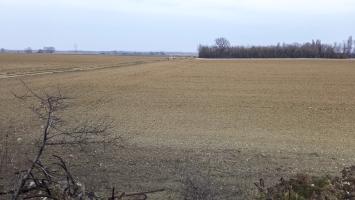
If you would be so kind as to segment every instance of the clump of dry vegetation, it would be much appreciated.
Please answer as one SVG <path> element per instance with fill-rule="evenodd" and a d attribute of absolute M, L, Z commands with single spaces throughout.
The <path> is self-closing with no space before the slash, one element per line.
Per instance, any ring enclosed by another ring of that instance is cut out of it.
<path fill-rule="evenodd" d="M 341 173 L 343 175 L 340 177 L 324 176 L 310 176 L 306 174 L 299 174 L 295 177 L 288 180 L 281 178 L 279 183 L 271 187 L 266 188 L 263 179 L 260 179 L 260 182 L 255 184 L 260 192 L 259 200 L 274 200 L 278 199 L 283 200 L 304 200 L 308 199 L 313 200 L 351 200 L 355 199 L 355 166 L 351 166 L 343 169 Z"/>
<path fill-rule="evenodd" d="M 210 177 L 198 175 L 196 174 L 191 174 L 183 178 L 182 183 L 183 183 L 183 187 L 182 196 L 184 200 L 211 200 L 218 199 L 218 196 L 213 182 L 210 178 Z"/>

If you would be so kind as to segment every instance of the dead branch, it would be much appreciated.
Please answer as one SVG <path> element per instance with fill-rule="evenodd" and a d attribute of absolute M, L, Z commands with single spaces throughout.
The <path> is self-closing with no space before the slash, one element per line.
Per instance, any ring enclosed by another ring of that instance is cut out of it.
<path fill-rule="evenodd" d="M 85 195 L 91 198 L 93 193 L 86 194 L 81 184 L 74 179 L 64 159 L 57 155 L 52 155 L 57 160 L 49 166 L 42 163 L 44 153 L 48 147 L 56 145 L 75 145 L 102 144 L 104 145 L 117 143 L 122 138 L 118 136 L 111 137 L 110 131 L 113 127 L 113 122 L 107 118 L 96 121 L 88 121 L 79 124 L 73 128 L 67 128 L 61 115 L 67 107 L 67 102 L 68 98 L 62 95 L 61 91 L 58 89 L 57 93 L 53 95 L 45 92 L 41 95 L 32 90 L 24 81 L 21 81 L 28 93 L 22 96 L 14 94 L 15 98 L 20 100 L 25 103 L 31 103 L 29 107 L 42 123 L 41 130 L 41 138 L 38 147 L 37 152 L 34 157 L 30 162 L 30 166 L 25 170 L 21 170 L 17 172 L 18 179 L 16 184 L 13 189 L 5 192 L 0 192 L 0 196 L 11 195 L 13 200 L 22 199 L 34 199 L 38 198 L 57 199 L 67 199 L 68 196 L 72 199 L 83 199 Z M 147 194 L 165 191 L 163 189 L 133 193 L 123 193 L 115 197 L 115 188 L 113 188 L 110 199 L 115 200 L 119 200 L 125 197 L 142 197 L 147 200 Z M 63 197 L 58 197 L 58 187 Z"/>
<path fill-rule="evenodd" d="M 67 108 L 66 101 L 68 98 L 63 96 L 59 88 L 56 95 L 51 95 L 43 91 L 44 95 L 40 95 L 32 90 L 24 81 L 21 81 L 25 88 L 28 94 L 22 96 L 14 94 L 14 97 L 26 103 L 35 100 L 36 103 L 31 105 L 30 107 L 34 114 L 36 114 L 39 120 L 43 121 L 42 138 L 37 152 L 28 169 L 24 172 L 19 174 L 19 178 L 14 190 L 12 199 L 17 200 L 23 188 L 30 179 L 35 180 L 33 177 L 33 171 L 36 167 L 49 178 L 49 174 L 40 163 L 41 158 L 46 147 L 50 145 L 85 145 L 91 143 L 104 143 L 109 140 L 95 140 L 95 138 L 105 134 L 112 126 L 112 124 L 105 121 L 98 123 L 82 124 L 74 129 L 68 129 L 62 128 L 63 122 L 62 118 L 59 113 Z M 64 162 L 61 158 L 59 164 L 67 173 L 69 175 Z M 73 181 L 73 179 L 70 175 L 68 180 Z"/>

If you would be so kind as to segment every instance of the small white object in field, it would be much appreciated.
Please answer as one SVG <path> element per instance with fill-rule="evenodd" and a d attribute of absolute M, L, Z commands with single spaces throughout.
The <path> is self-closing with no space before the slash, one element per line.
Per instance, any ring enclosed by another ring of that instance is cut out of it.
<path fill-rule="evenodd" d="M 29 183 L 29 187 L 31 187 L 35 185 L 35 183 L 36 182 L 32 181 Z"/>
<path fill-rule="evenodd" d="M 350 182 L 343 182 L 344 185 L 350 185 Z"/>

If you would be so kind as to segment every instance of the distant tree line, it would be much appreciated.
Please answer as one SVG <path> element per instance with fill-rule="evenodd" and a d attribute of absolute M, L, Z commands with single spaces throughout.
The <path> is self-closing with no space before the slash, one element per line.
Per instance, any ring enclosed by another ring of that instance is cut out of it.
<path fill-rule="evenodd" d="M 225 38 L 222 37 L 215 40 L 215 45 L 210 46 L 204 45 L 200 45 L 198 51 L 200 58 L 346 58 L 355 57 L 355 48 L 353 48 L 355 42 L 351 36 L 347 40 L 342 43 L 335 43 L 332 45 L 323 43 L 319 40 L 314 41 L 301 44 L 300 43 L 286 44 L 285 43 L 281 44 L 266 46 L 231 46 L 230 42 Z"/>
<path fill-rule="evenodd" d="M 55 53 L 56 49 L 55 51 L 55 47 L 47 46 L 49 47 L 43 47 L 43 49 L 40 49 L 36 52 L 39 53 Z"/>
<path fill-rule="evenodd" d="M 35 51 L 30 47 L 28 47 L 23 50 L 9 50 L 2 48 L 0 49 L 0 53 L 24 53 L 28 54 L 35 53 L 49 53 L 47 54 L 55 53 L 56 51 L 55 47 L 47 46 L 49 47 L 43 47 L 43 49 L 39 49 L 36 51 Z"/>

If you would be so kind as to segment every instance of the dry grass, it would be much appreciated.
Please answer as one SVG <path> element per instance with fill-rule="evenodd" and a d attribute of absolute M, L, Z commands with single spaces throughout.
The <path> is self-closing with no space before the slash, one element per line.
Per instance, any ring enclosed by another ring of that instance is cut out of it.
<path fill-rule="evenodd" d="M 138 64 L 127 67 L 108 68 L 81 72 L 74 72 L 22 77 L 35 89 L 50 88 L 60 86 L 66 95 L 73 97 L 77 113 L 86 112 L 87 116 L 107 114 L 115 119 L 118 134 L 123 133 L 130 138 L 128 147 L 120 152 L 111 152 L 106 161 L 108 166 L 117 166 L 116 170 L 106 169 L 105 173 L 110 174 L 110 180 L 103 180 L 103 185 L 116 183 L 121 185 L 123 191 L 153 189 L 148 187 L 164 185 L 172 189 L 172 193 L 160 198 L 176 198 L 179 185 L 179 168 L 195 168 L 202 172 L 212 171 L 212 176 L 220 185 L 222 189 L 216 193 L 228 198 L 232 195 L 246 196 L 253 193 L 253 182 L 262 177 L 271 182 L 281 175 L 287 175 L 305 170 L 312 174 L 327 171 L 334 174 L 344 165 L 354 164 L 355 160 L 352 155 L 355 150 L 355 89 L 355 60 L 254 60 L 212 61 L 191 59 Z M 50 70 L 54 68 L 101 66 L 112 66 L 120 63 L 140 61 L 145 62 L 158 58 L 128 57 L 16 55 L 0 55 L 0 73 L 14 73 L 32 70 Z M 21 83 L 13 79 L 0 79 L 0 120 L 16 119 L 17 125 L 26 124 L 32 120 L 30 114 L 25 112 L 11 96 L 11 92 L 22 92 Z M 126 173 L 116 172 L 125 169 Z M 73 116 L 79 118 L 83 116 Z"/>

